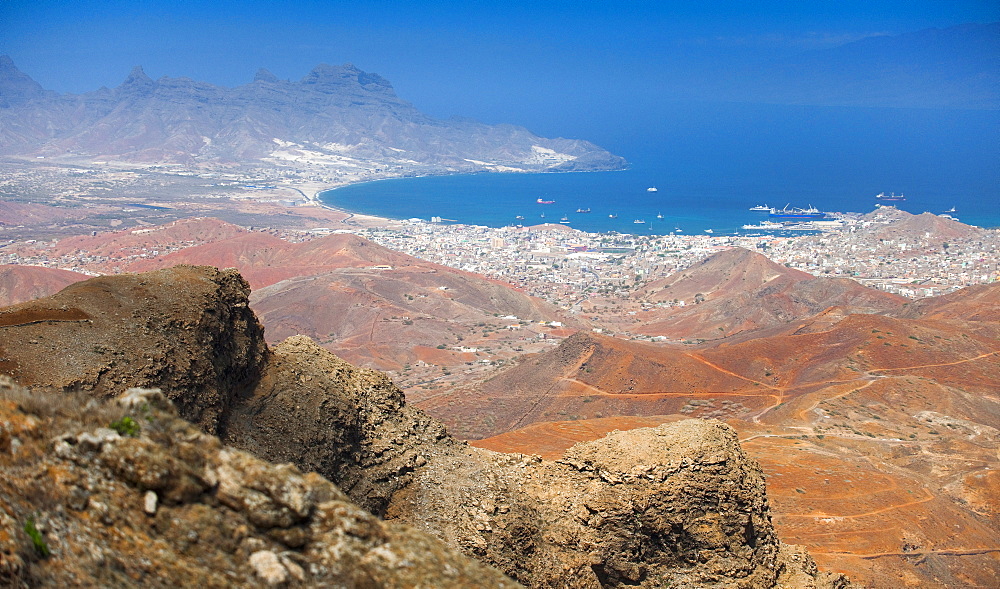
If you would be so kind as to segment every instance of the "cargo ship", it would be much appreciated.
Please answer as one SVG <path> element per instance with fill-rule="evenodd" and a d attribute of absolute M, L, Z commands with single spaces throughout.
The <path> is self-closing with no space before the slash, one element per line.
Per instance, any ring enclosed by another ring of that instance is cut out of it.
<path fill-rule="evenodd" d="M 884 201 L 906 201 L 904 194 L 896 195 L 893 193 L 886 195 L 882 192 L 875 196 L 876 199 Z"/>
<path fill-rule="evenodd" d="M 782 209 L 774 209 L 773 207 L 769 213 L 769 218 L 775 219 L 792 220 L 806 220 L 821 219 L 825 217 L 825 213 L 820 211 L 811 205 L 807 208 L 791 207 L 787 205 Z"/>

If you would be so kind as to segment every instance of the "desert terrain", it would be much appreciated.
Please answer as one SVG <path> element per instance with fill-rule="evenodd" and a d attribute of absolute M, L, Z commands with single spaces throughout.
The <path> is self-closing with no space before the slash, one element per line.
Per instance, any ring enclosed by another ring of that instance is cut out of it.
<path fill-rule="evenodd" d="M 847 574 L 864 587 L 990 587 L 1000 578 L 998 448 L 1000 444 L 1000 305 L 997 285 L 969 287 L 938 297 L 911 299 L 866 287 L 854 280 L 812 275 L 740 248 L 714 246 L 683 270 L 612 293 L 592 293 L 572 306 L 529 296 L 524 287 L 405 254 L 357 235 L 402 224 L 328 210 L 302 199 L 293 207 L 250 190 L 245 198 L 204 199 L 201 195 L 144 201 L 169 209 L 111 206 L 123 224 L 113 228 L 99 207 L 74 212 L 64 205 L 2 203 L 7 253 L 22 263 L 4 267 L 0 291 L 13 303 L 51 293 L 94 274 L 146 271 L 185 263 L 239 268 L 254 290 L 249 300 L 272 344 L 301 332 L 350 362 L 389 371 L 411 403 L 444 422 L 450 432 L 483 448 L 558 458 L 576 442 L 598 439 L 611 431 L 653 426 L 689 417 L 721 419 L 735 428 L 745 449 L 764 468 L 776 531 L 787 542 L 803 545 L 824 569 Z M 27 265 L 33 261 L 76 272 Z M 51 223 L 53 213 L 66 214 L 62 223 Z M 930 232 L 924 220 L 914 231 Z M 908 230 L 896 225 L 897 238 Z"/>

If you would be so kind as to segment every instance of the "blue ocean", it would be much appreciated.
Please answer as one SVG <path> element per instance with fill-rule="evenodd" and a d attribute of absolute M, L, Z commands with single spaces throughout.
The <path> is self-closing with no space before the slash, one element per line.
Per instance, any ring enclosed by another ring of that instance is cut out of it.
<path fill-rule="evenodd" d="M 987 111 L 705 104 L 671 106 L 643 125 L 586 124 L 587 138 L 630 161 L 627 171 L 553 174 L 476 174 L 386 180 L 353 185 L 322 193 L 321 200 L 344 210 L 394 218 L 441 218 L 456 222 L 496 227 L 560 222 L 583 231 L 661 235 L 673 232 L 731 234 L 767 218 L 767 214 L 748 210 L 755 205 L 815 207 L 823 211 L 867 213 L 883 202 L 874 198 L 877 193 L 905 194 L 905 200 L 890 203 L 911 213 L 948 213 L 965 223 L 985 227 L 1000 227 L 1000 113 Z"/>

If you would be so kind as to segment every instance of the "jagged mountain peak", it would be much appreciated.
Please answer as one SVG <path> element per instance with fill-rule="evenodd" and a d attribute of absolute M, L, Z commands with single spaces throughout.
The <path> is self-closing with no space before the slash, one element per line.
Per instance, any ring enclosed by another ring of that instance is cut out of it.
<path fill-rule="evenodd" d="M 302 84 L 324 87 L 344 87 L 359 86 L 365 90 L 395 96 L 394 91 L 389 81 L 377 74 L 365 72 L 349 63 L 339 66 L 322 63 L 311 70 L 302 80 Z"/>
<path fill-rule="evenodd" d="M 123 82 L 121 86 L 148 85 L 156 84 L 144 71 L 141 65 L 137 65 L 132 68 L 129 74 Z"/>
<path fill-rule="evenodd" d="M 260 68 L 255 75 L 253 82 L 262 82 L 275 83 L 280 80 L 271 72 L 265 68 Z"/>
<path fill-rule="evenodd" d="M 11 58 L 7 55 L 0 55 L 0 108 L 8 107 L 26 100 L 44 95 L 46 93 L 42 86 L 29 76 L 18 69 Z"/>

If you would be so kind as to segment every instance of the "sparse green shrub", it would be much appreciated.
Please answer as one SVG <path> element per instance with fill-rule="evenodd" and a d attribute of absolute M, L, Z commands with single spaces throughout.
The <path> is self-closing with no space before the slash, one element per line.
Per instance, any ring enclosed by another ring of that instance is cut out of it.
<path fill-rule="evenodd" d="M 121 418 L 111 423 L 109 427 L 124 436 L 134 437 L 138 436 L 140 429 L 139 424 L 130 416 L 124 416 Z"/>
<path fill-rule="evenodd" d="M 35 524 L 35 520 L 34 516 L 29 516 L 24 524 L 23 529 L 31 539 L 35 552 L 42 557 L 48 557 L 51 553 L 46 542 L 41 533 L 37 528 Z"/>

